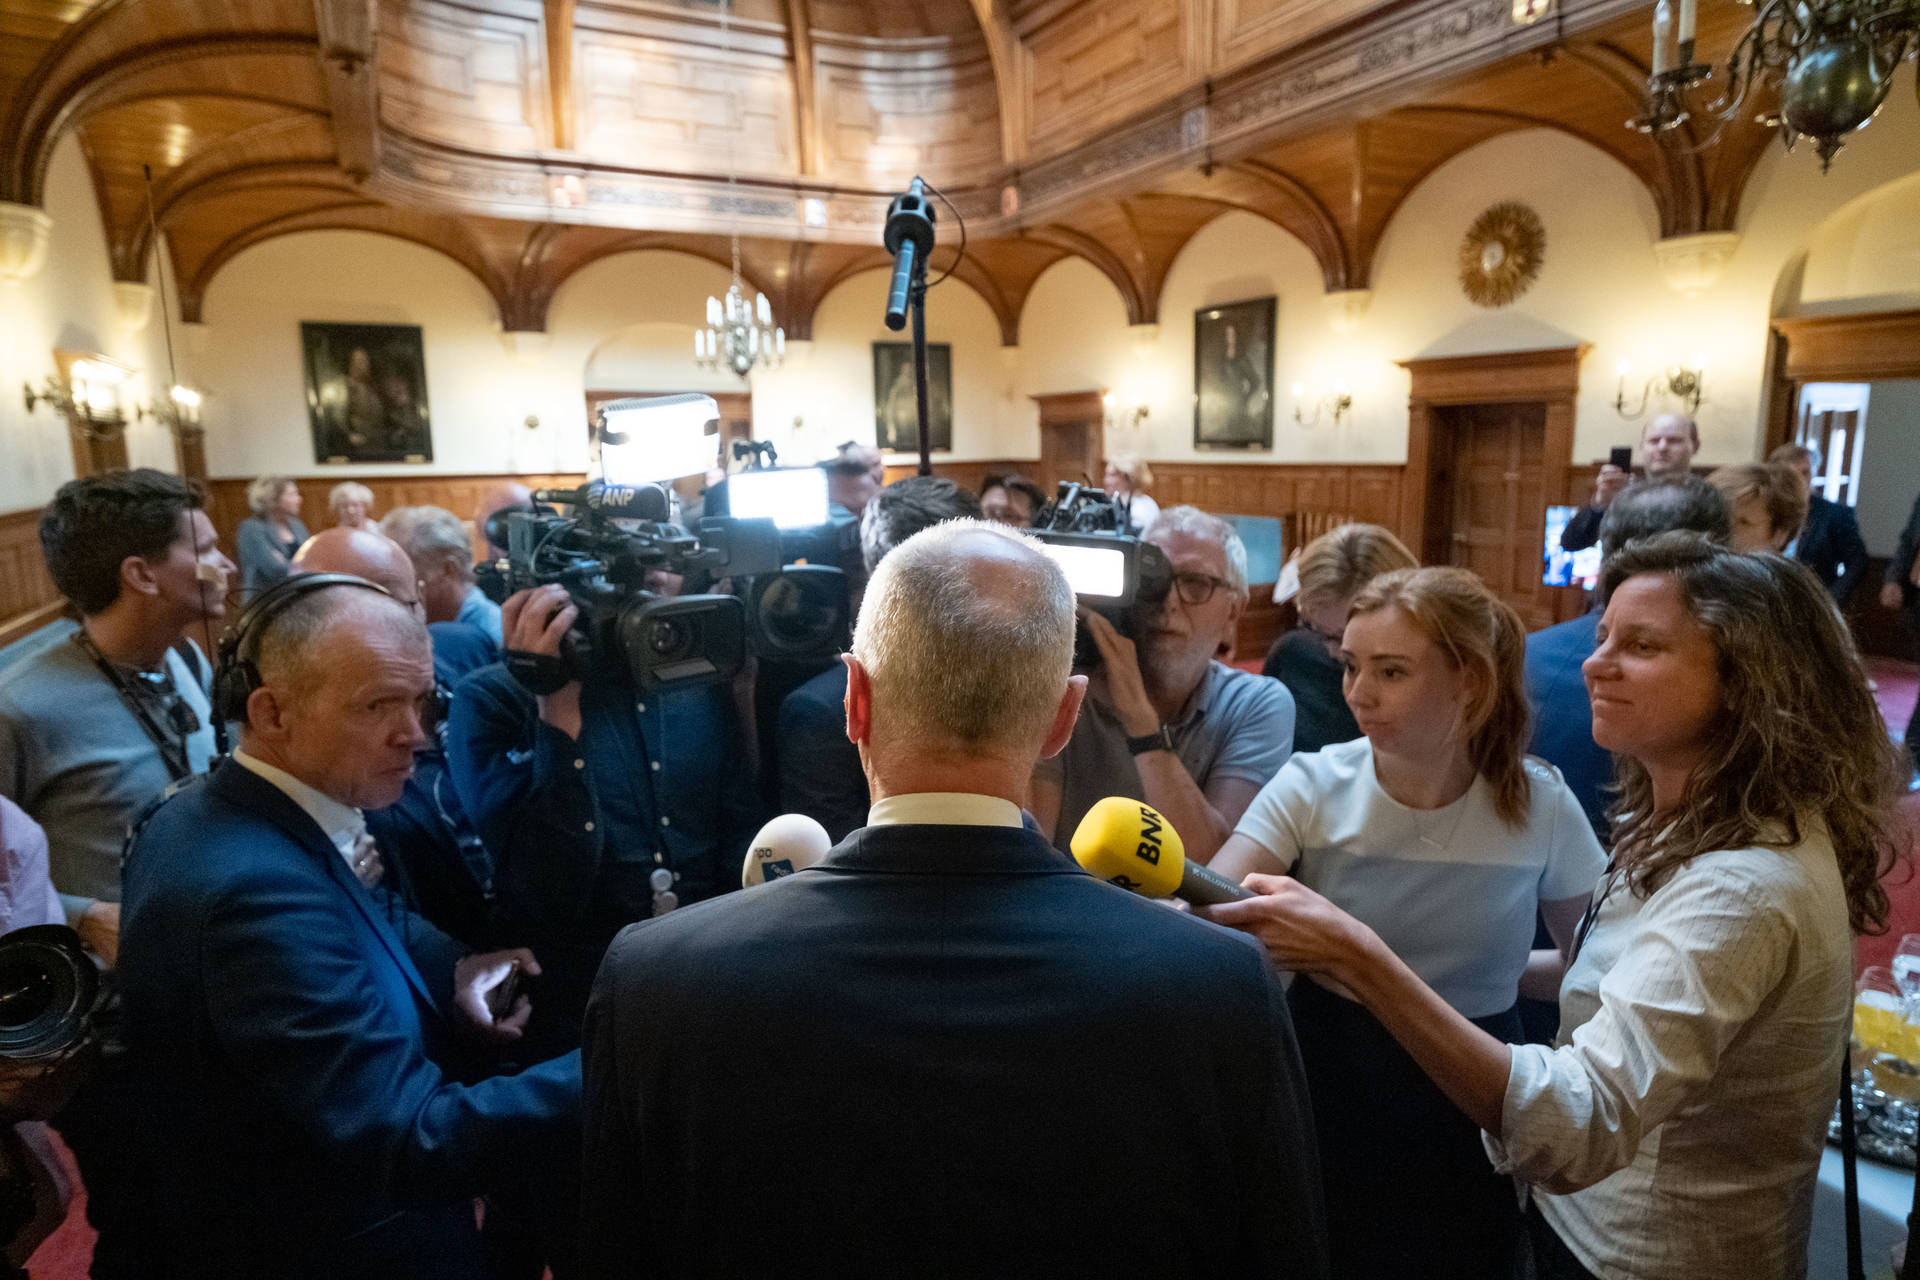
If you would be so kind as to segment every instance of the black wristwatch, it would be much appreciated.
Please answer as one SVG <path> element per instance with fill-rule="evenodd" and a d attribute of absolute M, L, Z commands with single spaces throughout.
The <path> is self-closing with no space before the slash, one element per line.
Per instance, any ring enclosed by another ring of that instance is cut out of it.
<path fill-rule="evenodd" d="M 1174 747 L 1168 727 L 1162 723 L 1152 734 L 1126 738 L 1126 745 L 1130 754 L 1135 756 L 1148 752 L 1159 750 L 1174 751 Z"/>

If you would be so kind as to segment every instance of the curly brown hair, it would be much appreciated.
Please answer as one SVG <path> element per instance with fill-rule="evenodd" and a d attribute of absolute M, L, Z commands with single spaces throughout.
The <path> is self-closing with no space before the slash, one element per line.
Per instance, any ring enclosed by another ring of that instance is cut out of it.
<path fill-rule="evenodd" d="M 1523 685 L 1525 630 L 1517 614 L 1470 571 L 1450 566 L 1396 570 L 1372 578 L 1356 595 L 1350 617 L 1396 606 L 1445 654 L 1451 664 L 1469 675 L 1475 690 L 1465 715 L 1469 759 L 1492 788 L 1495 811 L 1505 824 L 1518 828 L 1525 823 L 1532 794 L 1523 764 L 1530 733 L 1530 712 Z"/>
<path fill-rule="evenodd" d="M 1770 553 L 1739 554 L 1691 532 L 1669 532 L 1630 543 L 1605 563 L 1602 588 L 1607 597 L 1632 576 L 1665 575 L 1676 585 L 1687 614 L 1707 632 L 1716 652 L 1723 707 L 1705 737 L 1710 744 L 1672 809 L 1655 813 L 1648 770 L 1623 754 L 1615 757 L 1618 797 L 1607 812 L 1614 825 L 1615 857 L 1634 892 L 1644 898 L 1690 859 L 1710 851 L 1752 847 L 1787 849 L 1802 843 L 1808 828 L 1824 828 L 1832 841 L 1855 933 L 1883 931 L 1889 903 L 1881 882 L 1898 849 L 1888 820 L 1902 779 L 1901 762 L 1870 690 L 1851 636 L 1817 577 L 1795 561 Z"/>

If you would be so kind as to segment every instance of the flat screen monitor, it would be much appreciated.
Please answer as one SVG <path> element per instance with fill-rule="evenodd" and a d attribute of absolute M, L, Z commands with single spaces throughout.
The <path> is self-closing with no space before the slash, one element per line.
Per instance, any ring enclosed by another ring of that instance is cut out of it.
<path fill-rule="evenodd" d="M 1598 584 L 1602 553 L 1597 545 L 1575 552 L 1566 552 L 1560 545 L 1563 532 L 1579 507 L 1555 505 L 1546 508 L 1543 581 L 1545 585 L 1562 586 L 1577 585 L 1591 590 Z"/>

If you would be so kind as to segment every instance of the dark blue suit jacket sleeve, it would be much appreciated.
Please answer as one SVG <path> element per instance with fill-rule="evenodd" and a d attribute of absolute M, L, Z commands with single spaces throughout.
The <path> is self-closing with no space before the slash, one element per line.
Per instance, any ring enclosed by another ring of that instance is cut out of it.
<path fill-rule="evenodd" d="M 1569 552 L 1580 551 L 1595 545 L 1599 539 L 1599 530 L 1605 512 L 1588 505 L 1582 505 L 1564 527 L 1560 543 L 1562 550 Z"/>
<path fill-rule="evenodd" d="M 615 1029 L 620 1016 L 616 977 L 620 965 L 602 964 L 585 1018 L 583 1072 L 586 1093 L 581 1216 L 578 1259 L 582 1276 L 594 1279 L 652 1274 L 659 1263 L 647 1249 L 646 1215 L 636 1208 L 648 1203 L 639 1143 L 628 1107 L 633 1092 L 619 1083 L 622 1037 Z M 619 951 L 638 926 L 629 926 L 610 947 L 609 956 Z"/>
<path fill-rule="evenodd" d="M 1836 601 L 1844 606 L 1862 581 L 1869 556 L 1858 523 L 1856 513 L 1852 508 L 1836 504 L 1833 534 L 1835 556 L 1843 571 L 1832 584 Z"/>
<path fill-rule="evenodd" d="M 564 933 L 585 916 L 601 862 L 605 823 L 601 820 L 588 769 L 574 764 L 583 758 L 579 743 L 539 720 L 536 701 L 517 684 L 502 665 L 476 671 L 458 686 L 453 702 L 446 756 L 459 798 L 483 843 L 494 854 L 496 897 L 517 924 L 532 928 L 536 936 L 549 937 Z"/>
<path fill-rule="evenodd" d="M 420 1050 L 420 1029 L 410 1006 L 398 1006 L 375 979 L 351 929 L 341 927 L 339 891 L 311 877 L 277 877 L 210 905 L 201 939 L 202 984 L 213 1034 L 230 1060 L 247 1064 L 247 1079 L 269 1107 L 307 1127 L 317 1145 L 337 1155 L 343 1169 L 405 1206 L 430 1206 L 472 1195 L 541 1157 L 565 1159 L 565 1141 L 578 1130 L 581 1097 L 578 1054 L 569 1054 L 513 1076 L 494 1077 L 469 1086 L 451 1083 Z"/>

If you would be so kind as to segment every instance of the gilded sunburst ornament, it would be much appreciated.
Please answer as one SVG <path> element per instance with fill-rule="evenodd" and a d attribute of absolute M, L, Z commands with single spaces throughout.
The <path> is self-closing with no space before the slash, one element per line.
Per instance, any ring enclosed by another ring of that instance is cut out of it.
<path fill-rule="evenodd" d="M 1544 258 L 1545 236 L 1541 220 L 1530 207 L 1516 202 L 1501 202 L 1480 213 L 1468 230 L 1459 250 L 1459 275 L 1463 290 L 1475 305 L 1492 308 L 1508 305 L 1528 290 L 1537 278 Z"/>

